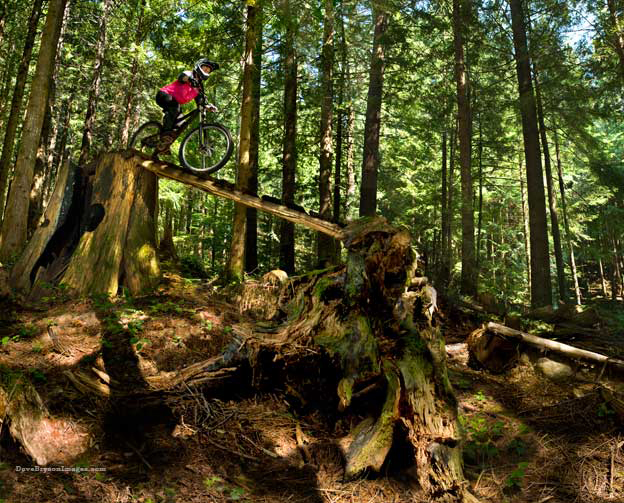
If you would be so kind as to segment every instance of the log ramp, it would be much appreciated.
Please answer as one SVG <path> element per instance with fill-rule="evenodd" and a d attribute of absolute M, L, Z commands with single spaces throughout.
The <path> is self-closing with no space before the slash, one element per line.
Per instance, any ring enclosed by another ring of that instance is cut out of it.
<path fill-rule="evenodd" d="M 222 355 L 182 370 L 145 381 L 141 392 L 159 393 L 191 384 L 197 386 L 227 377 L 238 365 L 252 366 L 250 387 L 262 382 L 261 375 L 280 376 L 308 403 L 324 402 L 338 415 L 361 419 L 350 434 L 344 451 L 346 479 L 379 472 L 395 452 L 393 461 L 410 470 L 423 492 L 433 501 L 448 502 L 477 501 L 467 490 L 462 467 L 461 437 L 457 417 L 457 404 L 447 373 L 444 342 L 437 320 L 436 292 L 419 273 L 409 234 L 388 224 L 383 218 L 363 218 L 343 228 L 300 211 L 241 192 L 226 182 L 194 176 L 169 163 L 150 159 L 132 151 L 104 154 L 88 168 L 71 170 L 65 165 L 45 216 L 45 222 L 36 232 L 12 272 L 11 285 L 27 297 L 36 296 L 46 283 L 67 285 L 74 295 L 116 294 L 122 285 L 135 295 L 148 291 L 158 282 L 160 271 L 156 255 L 154 211 L 157 176 L 170 178 L 322 232 L 342 241 L 347 251 L 347 264 L 283 280 L 276 290 L 270 322 L 254 325 Z M 96 386 L 74 373 L 70 381 L 82 383 L 83 391 L 109 396 L 100 383 Z"/>

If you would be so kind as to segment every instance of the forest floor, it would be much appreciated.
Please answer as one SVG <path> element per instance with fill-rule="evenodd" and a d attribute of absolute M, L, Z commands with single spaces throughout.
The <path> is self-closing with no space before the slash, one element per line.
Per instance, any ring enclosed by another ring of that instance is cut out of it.
<path fill-rule="evenodd" d="M 58 290 L 37 304 L 26 307 L 6 301 L 0 306 L 0 374 L 28 376 L 53 416 L 62 416 L 90 432 L 90 448 L 63 472 L 24 471 L 35 466 L 8 434 L 6 426 L 0 432 L 0 503 L 52 502 L 149 503 L 198 502 L 389 503 L 428 501 L 417 489 L 411 471 L 388 466 L 377 477 L 343 482 L 343 459 L 336 441 L 350 429 L 338 414 L 328 418 L 312 406 L 302 407 L 286 383 L 276 383 L 272 392 L 253 393 L 234 387 L 225 395 L 210 396 L 189 388 L 163 395 L 160 407 L 148 406 L 142 416 L 123 416 L 123 404 L 116 404 L 114 395 L 106 397 L 78 390 L 69 376 L 82 372 L 94 376 L 92 368 L 103 370 L 103 353 L 111 342 L 102 339 L 104 298 L 73 302 Z M 576 366 L 575 378 L 553 383 L 534 370 L 531 355 L 521 357 L 518 365 L 501 376 L 469 368 L 464 340 L 480 321 L 467 316 L 446 316 L 444 330 L 447 339 L 450 375 L 459 401 L 460 420 L 465 433 L 464 453 L 465 471 L 472 493 L 485 503 L 591 503 L 624 502 L 624 433 L 616 415 L 598 392 L 597 377 L 621 389 L 622 378 L 589 366 Z M 124 299 L 104 306 L 125 328 L 137 359 L 125 361 L 121 352 L 117 363 L 144 376 L 175 370 L 219 354 L 248 320 L 239 314 L 238 306 L 224 301 L 210 285 L 170 275 L 159 293 L 146 298 Z M 137 386 L 131 379 L 126 386 Z"/>

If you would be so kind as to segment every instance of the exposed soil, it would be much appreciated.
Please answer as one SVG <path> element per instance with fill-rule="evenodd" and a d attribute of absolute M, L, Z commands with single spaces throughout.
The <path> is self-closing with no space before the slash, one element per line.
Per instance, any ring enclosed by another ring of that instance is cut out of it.
<path fill-rule="evenodd" d="M 171 275 L 158 295 L 109 303 L 105 298 L 78 302 L 65 300 L 62 290 L 27 308 L 6 301 L 0 308 L 0 373 L 29 376 L 51 413 L 86 428 L 91 434 L 90 448 L 69 466 L 47 467 L 61 471 L 23 471 L 37 466 L 22 452 L 3 426 L 0 436 L 0 503 L 97 501 L 103 503 L 144 502 L 323 502 L 348 503 L 428 501 L 418 491 L 413 473 L 401 468 L 401 452 L 393 452 L 380 476 L 345 482 L 340 441 L 352 426 L 339 414 L 321 414 L 328 397 L 318 397 L 320 404 L 303 404 L 289 391 L 287 383 L 275 382 L 259 391 L 249 392 L 250 375 L 239 375 L 224 392 L 215 395 L 209 388 L 195 387 L 158 395 L 148 393 L 145 378 L 217 356 L 250 321 L 206 284 L 196 283 Z M 619 388 L 621 379 L 601 369 L 577 366 L 575 378 L 563 383 L 552 382 L 534 370 L 532 353 L 520 358 L 520 363 L 506 374 L 497 376 L 469 368 L 464 340 L 475 325 L 475 319 L 446 316 L 445 321 L 450 373 L 460 406 L 461 422 L 465 429 L 464 463 L 471 490 L 481 501 L 519 503 L 624 502 L 624 436 L 616 414 L 602 398 L 596 387 L 597 376 Z M 82 372 L 96 377 L 98 368 L 117 381 L 108 397 L 78 390 L 67 374 Z M 145 390 L 145 400 L 129 404 L 120 389 Z M 121 339 L 114 326 L 123 326 L 131 341 Z"/>

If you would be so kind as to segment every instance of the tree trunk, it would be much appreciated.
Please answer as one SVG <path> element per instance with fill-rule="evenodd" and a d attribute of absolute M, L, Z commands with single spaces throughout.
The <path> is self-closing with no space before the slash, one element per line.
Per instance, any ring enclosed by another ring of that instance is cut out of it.
<path fill-rule="evenodd" d="M 319 188 L 319 213 L 321 218 L 331 221 L 332 217 L 331 177 L 332 171 L 333 145 L 332 141 L 333 97 L 334 35 L 335 37 L 333 0 L 325 0 L 323 43 L 322 47 L 320 67 L 322 96 L 321 109 L 320 137 Z M 333 240 L 321 232 L 317 237 L 317 256 L 319 264 L 323 266 L 331 264 L 335 258 L 335 246 Z"/>
<path fill-rule="evenodd" d="M 611 45 L 613 46 L 619 60 L 619 68 L 622 81 L 622 86 L 624 89 L 624 22 L 620 18 L 623 12 L 617 13 L 617 0 L 608 0 L 606 1 L 609 13 L 609 18 L 612 35 Z M 623 9 L 620 3 L 620 11 Z"/>
<path fill-rule="evenodd" d="M 62 24 L 57 47 L 54 69 L 50 77 L 49 90 L 45 116 L 42 128 L 40 143 L 38 147 L 33 178 L 33 182 L 30 193 L 29 213 L 28 222 L 28 237 L 30 237 L 39 223 L 43 210 L 46 180 L 50 173 L 51 146 L 53 148 L 54 144 L 55 134 L 53 124 L 53 112 L 55 108 L 56 92 L 58 73 L 62 57 L 62 50 L 64 35 L 69 15 L 69 1 L 64 11 Z"/>
<path fill-rule="evenodd" d="M 261 13 L 259 13 L 257 24 L 257 36 L 256 47 L 254 53 L 254 70 L 252 91 L 253 107 L 253 115 L 251 127 L 250 150 L 250 177 L 248 190 L 250 194 L 258 194 L 258 188 L 259 153 L 260 135 L 260 116 L 261 82 L 262 44 L 262 24 Z M 246 215 L 245 269 L 248 274 L 257 270 L 258 266 L 258 256 L 257 243 L 258 239 L 257 210 L 253 208 L 246 208 Z"/>
<path fill-rule="evenodd" d="M 343 201 L 342 193 L 343 183 L 343 164 L 345 113 L 345 94 L 346 78 L 347 56 L 347 45 L 344 22 L 344 4 L 341 0 L 338 16 L 340 29 L 340 72 L 337 121 L 336 134 L 336 148 L 334 178 L 333 205 L 333 219 L 335 223 L 345 219 L 346 213 L 341 210 L 345 205 Z M 335 242 L 335 264 L 340 262 L 341 247 L 339 242 Z"/>
<path fill-rule="evenodd" d="M 478 217 L 477 232 L 476 255 L 476 271 L 477 287 L 480 270 L 482 241 L 483 208 L 483 148 L 482 127 L 481 116 L 479 112 L 479 128 L 478 151 L 478 167 L 479 171 L 478 174 L 479 178 L 478 199 Z"/>
<path fill-rule="evenodd" d="M 440 272 L 440 283 L 444 289 L 448 286 L 450 279 L 450 258 L 447 254 L 448 250 L 446 244 L 447 236 L 448 232 L 449 218 L 448 191 L 447 184 L 447 132 L 445 129 L 442 134 L 442 146 L 441 193 L 441 249 Z"/>
<path fill-rule="evenodd" d="M 388 22 L 388 15 L 384 3 L 375 1 L 373 5 L 373 18 L 375 22 L 373 45 L 370 67 L 366 114 L 364 134 L 364 148 L 360 194 L 360 203 L 359 216 L 375 216 L 377 207 L 377 177 L 379 165 L 379 142 L 381 122 L 381 111 L 383 91 L 383 81 L 385 65 L 385 34 Z"/>
<path fill-rule="evenodd" d="M 579 284 L 573 244 L 567 216 L 567 206 L 565 192 L 565 188 L 563 180 L 563 174 L 557 131 L 555 128 L 554 135 L 556 156 L 558 176 L 558 180 L 561 198 L 563 218 L 567 244 L 570 255 L 570 269 L 571 269 L 574 286 L 575 295 L 577 306 L 582 304 L 581 294 Z"/>
<path fill-rule="evenodd" d="M 6 63 L 5 61 L 3 79 L 1 91 L 2 95 L 7 97 L 9 96 L 13 75 L 11 69 L 15 67 L 15 61 L 16 57 L 15 44 L 14 40 L 8 41 Z M 8 100 L 0 100 L 0 129 L 5 129 L 5 113 L 9 104 Z"/>
<path fill-rule="evenodd" d="M 28 70 L 32 54 L 38 23 L 40 17 L 43 0 L 35 0 L 30 16 L 21 59 L 16 76 L 16 80 L 12 98 L 9 117 L 6 125 L 1 157 L 0 158 L 0 224 L 2 221 L 2 216 L 5 206 L 6 201 L 5 196 L 7 189 L 9 177 L 10 166 L 12 159 L 17 130 L 18 123 L 21 118 L 21 108 L 28 74 Z M 8 76 L 11 73 L 8 67 L 6 70 Z"/>
<path fill-rule="evenodd" d="M 345 194 L 345 207 L 344 212 L 346 222 L 352 217 L 355 211 L 354 206 L 356 198 L 355 162 L 354 134 L 355 128 L 355 109 L 352 102 L 351 96 L 349 96 L 349 102 L 347 114 L 347 122 L 346 143 L 347 147 L 346 162 L 346 176 L 347 180 Z M 351 80 L 349 70 L 347 67 L 347 79 L 349 83 L 349 88 L 351 85 Z"/>
<path fill-rule="evenodd" d="M 123 125 L 120 136 L 120 148 L 127 148 L 130 132 L 132 119 L 134 111 L 134 105 L 135 89 L 140 67 L 139 59 L 137 48 L 134 52 L 130 73 L 124 101 L 125 105 L 125 109 Z M 144 12 L 146 0 L 137 0 L 137 6 L 138 12 L 136 16 L 137 20 L 136 29 L 136 34 L 134 40 L 136 46 L 139 46 L 144 36 Z"/>
<path fill-rule="evenodd" d="M 453 27 L 455 58 L 455 72 L 457 91 L 458 113 L 458 128 L 460 159 L 462 198 L 462 267 L 460 292 L 471 296 L 476 294 L 476 273 L 474 231 L 474 218 L 471 164 L 471 132 L 472 126 L 471 107 L 469 95 L 469 78 L 464 57 L 464 37 L 466 30 L 466 21 L 470 7 L 469 0 L 453 0 Z"/>
<path fill-rule="evenodd" d="M 246 38 L 244 58 L 243 85 L 243 92 L 241 108 L 241 118 L 237 182 L 237 188 L 244 192 L 249 190 L 250 181 L 252 177 L 250 152 L 252 123 L 254 115 L 253 84 L 255 69 L 255 63 L 254 52 L 257 45 L 258 25 L 260 18 L 260 7 L 254 0 L 246 0 Z M 230 253 L 227 270 L 228 280 L 242 281 L 244 273 L 246 225 L 247 210 L 245 206 L 236 204 L 232 227 Z"/>
<path fill-rule="evenodd" d="M 448 194 L 447 211 L 448 219 L 446 231 L 446 236 L 443 236 L 443 243 L 445 247 L 445 254 L 449 269 L 449 274 L 447 283 L 450 283 L 453 264 L 452 234 L 453 230 L 453 215 L 454 193 L 455 162 L 457 138 L 457 122 L 453 121 L 454 125 L 451 131 L 450 140 L 449 165 L 448 188 Z"/>
<path fill-rule="evenodd" d="M 284 0 L 282 7 L 286 24 L 286 32 L 283 42 L 284 78 L 284 129 L 282 167 L 282 203 L 287 206 L 292 206 L 295 201 L 297 152 L 296 145 L 297 123 L 297 76 L 298 66 L 295 45 L 297 26 L 295 19 L 291 12 L 290 0 Z M 293 223 L 282 219 L 280 226 L 280 268 L 290 275 L 294 274 L 295 268 L 295 228 Z"/>
<path fill-rule="evenodd" d="M 45 112 L 49 87 L 50 76 L 53 71 L 57 45 L 60 33 L 66 0 L 50 0 L 48 7 L 48 12 L 44 29 L 41 38 L 41 47 L 34 76 L 18 155 L 15 170 L 15 174 L 8 197 L 8 202 L 0 236 L 0 260 L 5 260 L 20 253 L 26 244 L 29 195 L 32 183 L 35 159 Z"/>
<path fill-rule="evenodd" d="M 525 188 L 524 181 L 524 176 L 522 166 L 522 157 L 520 153 L 519 158 L 519 174 L 521 190 L 522 209 L 523 231 L 523 235 L 526 263 L 526 267 L 528 291 L 531 292 L 531 288 L 530 249 L 529 234 L 530 236 L 529 224 L 527 216 L 527 209 Z"/>
<path fill-rule="evenodd" d="M 79 161 L 81 166 L 86 164 L 91 146 L 96 114 L 97 102 L 99 95 L 100 85 L 105 57 L 107 28 L 107 22 L 111 6 L 112 0 L 104 0 L 103 12 L 101 13 L 97 44 L 96 42 L 95 53 L 94 67 L 87 105 Z"/>
<path fill-rule="evenodd" d="M 547 226 L 543 179 L 535 103 L 526 35 L 525 19 L 521 0 L 510 0 L 515 55 L 523 133 L 526 163 L 531 255 L 531 303 L 534 308 L 552 304 L 552 300 Z"/>
<path fill-rule="evenodd" d="M 557 208 L 556 197 L 553 186 L 551 164 L 551 158 L 548 144 L 541 92 L 538 70 L 535 62 L 533 68 L 535 79 L 535 86 L 537 105 L 537 113 L 539 126 L 539 130 L 543 152 L 544 166 L 551 223 L 551 231 L 557 271 L 557 280 L 559 295 L 559 299 L 564 302 L 568 299 L 568 292 L 565 279 L 565 272 L 560 233 Z"/>

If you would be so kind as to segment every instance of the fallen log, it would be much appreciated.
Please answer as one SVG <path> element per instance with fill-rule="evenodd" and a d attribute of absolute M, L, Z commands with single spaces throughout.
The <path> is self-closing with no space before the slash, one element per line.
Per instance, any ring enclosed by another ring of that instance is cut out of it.
<path fill-rule="evenodd" d="M 530 334 L 493 322 L 489 322 L 482 328 L 474 331 L 468 338 L 469 362 L 472 366 L 478 366 L 483 367 L 494 373 L 500 373 L 515 365 L 519 351 L 519 347 L 521 343 L 562 354 L 570 358 L 582 359 L 624 368 L 624 361 L 601 354 L 579 348 L 566 344 Z"/>
<path fill-rule="evenodd" d="M 491 332 L 500 336 L 514 338 L 533 346 L 563 354 L 570 357 L 581 359 L 589 360 L 601 363 L 610 364 L 624 368 L 624 361 L 594 352 L 585 350 L 569 345 L 516 330 L 493 322 L 486 324 L 486 329 Z"/>
<path fill-rule="evenodd" d="M 345 234 L 340 226 L 297 210 L 238 190 L 230 183 L 210 177 L 201 178 L 182 169 L 174 164 L 146 157 L 135 151 L 134 159 L 137 165 L 162 177 L 178 181 L 192 186 L 217 196 L 229 199 L 245 206 L 273 214 L 281 218 L 323 233 L 340 240 L 345 239 Z"/>

